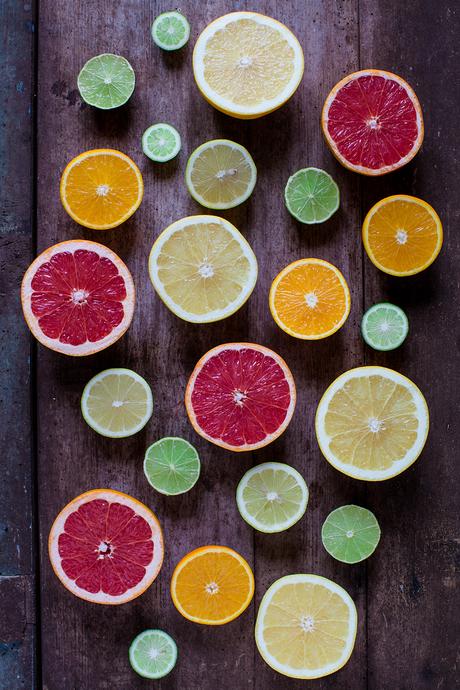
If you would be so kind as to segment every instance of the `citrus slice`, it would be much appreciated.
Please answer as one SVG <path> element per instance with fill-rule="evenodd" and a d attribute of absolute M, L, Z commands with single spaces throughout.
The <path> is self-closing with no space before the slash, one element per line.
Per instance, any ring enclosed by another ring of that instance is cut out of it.
<path fill-rule="evenodd" d="M 371 176 L 384 174 L 402 167 L 414 157 L 422 144 L 424 133 L 423 118 L 420 104 L 414 91 L 401 77 L 383 70 L 368 69 L 352 73 L 340 81 L 327 96 L 322 113 L 322 127 L 324 136 L 332 152 L 342 165 L 353 171 Z"/>
<path fill-rule="evenodd" d="M 357 627 L 357 613 L 353 600 L 343 588 L 326 578 L 310 574 L 295 574 L 280 578 L 269 587 L 262 599 L 256 620 L 255 637 L 259 652 L 268 665 L 277 672 L 290 677 L 304 679 L 320 678 L 335 672 L 344 666 L 350 657 L 354 647 Z"/>
<path fill-rule="evenodd" d="M 429 426 L 429 415 L 426 402 L 421 392 L 414 383 L 398 372 L 379 366 L 367 366 L 349 370 L 337 378 L 328 388 L 321 399 L 316 412 L 316 433 L 319 445 L 324 456 L 335 468 L 347 475 L 361 480 L 376 481 L 391 478 L 405 470 L 417 459 L 425 444 Z"/>
<path fill-rule="evenodd" d="M 251 526 L 259 531 L 269 533 L 280 532 L 289 528 L 299 521 L 305 512 L 308 500 L 308 488 L 303 478 L 297 470 L 286 464 L 275 462 L 267 462 L 252 468 L 243 476 L 237 488 L 236 498 L 239 511 L 244 520 Z"/>
<path fill-rule="evenodd" d="M 153 488 L 166 495 L 175 495 L 187 492 L 196 484 L 200 474 L 200 460 L 196 449 L 185 439 L 174 437 L 166 437 L 152 444 L 146 451 L 144 462 L 144 472 L 148 481 Z"/>
<path fill-rule="evenodd" d="M 345 323 L 350 311 L 350 295 L 347 283 L 341 272 L 333 265 L 321 259 L 308 258 L 298 260 L 290 264 L 281 271 L 273 281 L 269 296 L 269 305 L 272 316 L 280 328 L 293 337 L 306 340 L 316 340 L 332 335 Z"/>
<path fill-rule="evenodd" d="M 145 155 L 155 162 L 166 162 L 177 156 L 181 148 L 181 139 L 178 131 L 170 125 L 165 123 L 158 123 L 149 127 L 144 133 L 142 139 L 142 148 Z"/>
<path fill-rule="evenodd" d="M 156 629 L 150 629 L 142 632 L 132 642 L 129 649 L 129 661 L 134 671 L 144 678 L 153 679 L 159 679 L 169 674 L 173 669 L 177 660 L 177 647 L 175 641 L 166 632 Z"/>
<path fill-rule="evenodd" d="M 230 316 L 244 304 L 252 292 L 257 279 L 257 260 L 250 246 L 240 232 L 228 221 L 217 216 L 197 215 L 176 221 L 162 232 L 153 245 L 149 259 L 149 273 L 154 288 L 168 308 L 179 317 L 189 322 L 202 323 L 216 321 Z"/>
<path fill-rule="evenodd" d="M 380 539 L 380 527 L 373 513 L 367 509 L 354 505 L 346 505 L 332 511 L 328 516 L 322 526 L 322 541 L 325 549 L 335 559 L 345 563 L 352 564 L 360 562 L 366 559 L 375 551 Z"/>
<path fill-rule="evenodd" d="M 296 37 L 286 26 L 271 18 L 254 12 L 234 12 L 218 18 L 206 27 L 197 40 L 193 55 L 193 70 L 196 83 L 203 96 L 217 109 L 235 117 L 246 119 L 262 116 L 280 107 L 294 94 L 302 78 L 304 67 L 303 51 Z"/>
<path fill-rule="evenodd" d="M 80 225 L 91 229 L 104 230 L 114 228 L 130 218 L 140 205 L 144 190 L 142 177 L 139 168 L 129 157 L 119 151 L 110 149 L 94 149 L 80 154 L 67 165 L 61 177 L 60 190 L 61 201 L 68 214 Z"/>
<path fill-rule="evenodd" d="M 372 207 L 364 220 L 362 232 L 364 246 L 370 259 L 375 266 L 387 274 L 404 277 L 419 273 L 431 265 L 440 252 L 443 240 L 443 230 L 439 216 L 429 204 L 418 198 L 406 195 L 394 195 L 381 200 Z"/>
<path fill-rule="evenodd" d="M 129 495 L 109 489 L 95 489 L 78 496 L 65 506 L 54 521 L 49 537 L 49 555 L 54 572 L 65 587 L 79 598 L 102 604 L 122 604 L 139 596 L 150 586 L 157 576 L 163 561 L 163 538 L 158 520 L 149 508 Z"/>
<path fill-rule="evenodd" d="M 129 369 L 121 368 L 113 368 L 101 372 L 92 378 L 85 387 L 81 399 L 81 408 L 84 419 L 92 429 L 104 436 L 114 438 L 122 438 L 130 436 L 141 430 L 151 417 L 153 409 L 153 402 L 151 390 L 147 382 L 135 372 Z"/>
<path fill-rule="evenodd" d="M 230 343 L 215 347 L 205 354 L 196 365 L 187 385 L 185 403 L 188 416 L 196 432 L 216 445 L 235 451 L 249 451 L 266 446 L 280 436 L 286 429 L 292 417 L 296 401 L 296 391 L 293 377 L 287 365 L 281 357 L 270 349 L 259 345 L 246 343 Z"/>
<path fill-rule="evenodd" d="M 403 343 L 407 336 L 409 328 L 409 323 L 405 312 L 400 308 L 390 303 L 380 303 L 374 305 L 365 312 L 361 324 L 361 329 L 362 335 L 366 343 L 374 349 L 381 351 L 387 351 L 395 349 Z"/>
<path fill-rule="evenodd" d="M 88 104 L 100 109 L 106 110 L 122 106 L 130 99 L 135 87 L 135 73 L 127 59 L 119 55 L 106 53 L 94 57 L 85 63 L 78 76 L 77 85 L 82 99 Z"/>
<path fill-rule="evenodd" d="M 101 244 L 85 240 L 70 240 L 52 246 L 39 255 L 28 268 L 22 281 L 21 294 L 22 307 L 26 321 L 32 333 L 39 342 L 53 350 L 69 355 L 89 355 L 108 347 L 118 340 L 128 328 L 132 319 L 135 301 L 135 288 L 129 269 L 114 252 Z"/>
<path fill-rule="evenodd" d="M 180 11 L 170 11 L 159 14 L 155 19 L 151 28 L 151 33 L 153 40 L 157 46 L 164 50 L 173 51 L 181 48 L 188 42 L 190 34 L 190 26 L 185 16 Z"/>
<path fill-rule="evenodd" d="M 199 548 L 189 553 L 179 562 L 174 571 L 171 582 L 171 594 L 175 607 L 184 617 L 193 622 L 209 625 L 221 625 L 232 621 L 244 612 L 251 602 L 254 592 L 254 577 L 250 566 L 240 554 L 228 547 L 212 545 Z"/>
<path fill-rule="evenodd" d="M 330 175 L 321 169 L 310 167 L 298 171 L 289 178 L 285 190 L 285 202 L 288 210 L 299 221 L 306 224 L 311 224 L 324 222 L 334 214 L 339 207 L 340 196 L 338 186 Z"/>
<path fill-rule="evenodd" d="M 191 155 L 187 164 L 185 178 L 187 187 L 192 197 L 205 207 L 212 209 L 227 209 L 232 208 L 246 201 L 252 193 L 256 183 L 257 175 L 256 167 L 252 158 L 247 149 L 237 143 L 224 139 L 217 139 L 205 143 L 198 147 Z"/>

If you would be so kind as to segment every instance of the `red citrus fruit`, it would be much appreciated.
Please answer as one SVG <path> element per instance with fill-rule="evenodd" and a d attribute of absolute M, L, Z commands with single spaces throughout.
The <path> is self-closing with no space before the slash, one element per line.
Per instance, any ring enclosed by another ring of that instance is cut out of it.
<path fill-rule="evenodd" d="M 402 167 L 414 157 L 422 144 L 424 133 L 423 118 L 420 104 L 414 91 L 401 77 L 383 70 L 368 69 L 353 73 L 341 80 L 332 90 L 326 99 L 322 113 L 322 129 L 327 142 L 333 153 L 342 165 L 356 172 L 371 176 L 384 174 Z"/>
<path fill-rule="evenodd" d="M 162 565 L 164 552 L 162 532 L 157 518 L 149 508 L 129 495 L 109 489 L 96 489 L 80 495 L 63 508 L 53 523 L 49 537 L 49 556 L 55 573 L 65 587 L 79 598 L 102 604 L 121 604 L 135 598 L 144 592 L 155 579 Z"/>
<path fill-rule="evenodd" d="M 51 349 L 65 354 L 78 356 L 92 354 L 109 346 L 119 339 L 130 325 L 134 311 L 135 291 L 133 280 L 127 267 L 113 251 L 98 243 L 85 240 L 70 240 L 50 247 L 37 257 L 27 270 L 22 281 L 21 298 L 24 315 L 31 332 L 44 345 Z"/>
<path fill-rule="evenodd" d="M 245 451 L 260 448 L 270 443 L 283 433 L 292 418 L 296 401 L 296 392 L 293 377 L 287 365 L 281 357 L 270 349 L 259 345 L 246 343 L 229 343 L 213 348 L 199 360 L 188 382 L 185 397 L 185 405 L 192 425 L 199 434 L 216 445 L 235 451 Z"/>

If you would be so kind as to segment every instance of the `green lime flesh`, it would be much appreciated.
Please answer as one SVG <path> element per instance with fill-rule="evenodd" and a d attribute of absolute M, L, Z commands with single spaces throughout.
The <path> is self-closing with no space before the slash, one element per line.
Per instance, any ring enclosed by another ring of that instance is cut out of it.
<path fill-rule="evenodd" d="M 177 658 L 177 646 L 173 639 L 165 631 L 151 629 L 140 633 L 133 641 L 129 649 L 129 660 L 132 667 L 140 676 L 150 679 L 158 679 L 163 677 L 170 673 L 176 664 Z"/>
<path fill-rule="evenodd" d="M 151 32 L 153 40 L 158 46 L 164 50 L 170 51 L 180 49 L 188 42 L 190 34 L 190 27 L 189 23 L 184 15 L 177 11 L 172 11 L 163 13 L 156 17 L 152 25 Z"/>
<path fill-rule="evenodd" d="M 166 437 L 152 444 L 146 451 L 144 462 L 144 472 L 148 481 L 154 489 L 166 495 L 175 495 L 187 492 L 196 484 L 200 474 L 200 460 L 196 449 L 185 439 L 174 437 Z"/>
<path fill-rule="evenodd" d="M 135 83 L 135 73 L 129 62 L 122 56 L 111 54 L 101 54 L 90 59 L 83 67 L 78 76 L 77 84 L 82 99 L 87 103 L 97 108 L 105 110 L 120 107 L 128 101 L 134 91 Z"/>
<path fill-rule="evenodd" d="M 367 344 L 376 350 L 383 351 L 387 351 L 395 349 L 401 345 L 407 336 L 409 328 L 409 323 L 406 315 L 403 310 L 399 307 L 390 303 L 380 303 L 373 306 L 368 310 L 364 314 L 361 325 L 362 336 Z"/>
<path fill-rule="evenodd" d="M 149 127 L 144 133 L 142 139 L 142 148 L 145 155 L 155 162 L 166 162 L 172 159 L 179 153 L 181 146 L 181 139 L 177 130 L 169 124 L 163 123 L 158 123 Z"/>
<path fill-rule="evenodd" d="M 350 564 L 354 564 L 366 559 L 375 551 L 380 539 L 380 527 L 373 513 L 365 508 L 353 505 L 347 505 L 336 509 L 330 513 L 323 524 L 322 531 L 322 542 L 327 552 L 338 561 Z"/>
<path fill-rule="evenodd" d="M 285 190 L 285 202 L 288 210 L 296 219 L 305 224 L 312 224 L 324 222 L 332 216 L 338 209 L 340 200 L 339 188 L 330 175 L 321 169 L 310 167 L 298 171 L 289 178 Z"/>

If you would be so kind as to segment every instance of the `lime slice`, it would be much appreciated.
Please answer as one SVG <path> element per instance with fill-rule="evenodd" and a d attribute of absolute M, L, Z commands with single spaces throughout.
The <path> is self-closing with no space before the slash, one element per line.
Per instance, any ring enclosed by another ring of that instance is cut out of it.
<path fill-rule="evenodd" d="M 106 53 L 91 58 L 83 67 L 79 73 L 77 83 L 80 94 L 83 100 L 90 105 L 105 110 L 120 107 L 128 101 L 134 91 L 135 83 L 135 73 L 129 62 L 122 56 Z"/>
<path fill-rule="evenodd" d="M 176 50 L 181 48 L 187 43 L 190 33 L 190 26 L 185 16 L 177 11 L 165 12 L 157 16 L 152 25 L 151 30 L 152 38 L 156 45 L 165 50 L 170 51 Z"/>
<path fill-rule="evenodd" d="M 170 673 L 176 664 L 177 658 L 177 646 L 172 637 L 162 630 L 153 629 L 151 630 L 146 630 L 138 635 L 131 644 L 129 650 L 129 660 L 132 667 L 140 676 L 150 679 L 158 679 L 163 677 Z"/>
<path fill-rule="evenodd" d="M 153 410 L 153 403 L 151 390 L 147 382 L 140 376 L 132 370 L 121 368 L 113 368 L 101 372 L 91 379 L 85 387 L 81 399 L 81 407 L 83 416 L 88 425 L 101 435 L 114 438 L 121 438 L 133 435 L 143 428 L 150 418 Z"/>
<path fill-rule="evenodd" d="M 187 492 L 196 484 L 200 474 L 200 460 L 196 449 L 185 439 L 174 437 L 166 437 L 152 444 L 146 451 L 144 462 L 144 473 L 151 486 L 162 494 L 169 495 L 175 495 Z"/>
<path fill-rule="evenodd" d="M 205 143 L 200 146 L 191 154 L 186 167 L 185 179 L 187 187 L 192 197 L 206 208 L 215 209 L 227 209 L 235 207 L 248 199 L 254 188 L 257 178 L 257 171 L 253 159 L 247 150 L 239 144 L 225 139 L 217 139 Z"/>
<path fill-rule="evenodd" d="M 395 349 L 403 343 L 408 333 L 409 327 L 409 323 L 406 315 L 402 309 L 397 306 L 390 303 L 380 303 L 374 305 L 365 312 L 361 324 L 361 329 L 362 335 L 366 343 L 376 350 L 383 351 L 387 351 Z"/>
<path fill-rule="evenodd" d="M 321 223 L 330 218 L 338 210 L 340 197 L 338 186 L 329 174 L 321 169 L 310 167 L 298 171 L 289 178 L 285 190 L 285 202 L 288 210 L 296 219 L 305 224 Z"/>
<path fill-rule="evenodd" d="M 169 124 L 163 123 L 159 123 L 151 126 L 144 132 L 142 139 L 142 148 L 145 155 L 155 162 L 166 162 L 172 159 L 179 153 L 181 146 L 181 139 L 177 130 Z"/>
<path fill-rule="evenodd" d="M 329 514 L 322 527 L 322 542 L 327 552 L 337 560 L 350 564 L 357 563 L 367 558 L 375 551 L 380 539 L 380 527 L 373 513 L 365 508 L 353 505 L 347 505 L 336 509 Z"/>
<path fill-rule="evenodd" d="M 267 462 L 251 468 L 242 478 L 237 488 L 236 498 L 239 511 L 244 520 L 251 526 L 259 531 L 267 533 L 279 532 L 287 529 L 296 523 L 304 515 L 308 500 L 308 488 L 302 476 L 292 467 L 283 463 Z"/>

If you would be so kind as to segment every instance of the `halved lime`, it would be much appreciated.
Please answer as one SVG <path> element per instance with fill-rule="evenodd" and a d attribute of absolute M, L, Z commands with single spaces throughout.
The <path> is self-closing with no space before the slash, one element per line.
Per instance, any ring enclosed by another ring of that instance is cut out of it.
<path fill-rule="evenodd" d="M 145 155 L 155 162 L 166 162 L 174 158 L 179 152 L 181 148 L 181 139 L 178 131 L 171 125 L 164 123 L 158 123 L 149 127 L 144 133 L 142 139 L 142 148 Z"/>
<path fill-rule="evenodd" d="M 390 303 L 379 303 L 374 305 L 366 311 L 362 319 L 361 326 L 362 335 L 366 343 L 376 350 L 383 351 L 387 351 L 395 349 L 403 343 L 408 333 L 409 327 L 409 323 L 405 312 L 399 307 Z"/>
<path fill-rule="evenodd" d="M 81 407 L 83 416 L 88 425 L 101 435 L 114 438 L 121 438 L 133 435 L 142 429 L 151 417 L 153 409 L 153 402 L 151 390 L 147 382 L 134 371 L 122 368 L 114 368 L 103 371 L 92 378 L 85 387 L 81 399 Z"/>
<path fill-rule="evenodd" d="M 367 558 L 375 551 L 380 539 L 380 527 L 373 513 L 367 509 L 354 505 L 347 505 L 336 509 L 330 513 L 323 524 L 322 531 L 322 542 L 327 552 L 337 560 L 350 564 L 357 563 Z"/>
<path fill-rule="evenodd" d="M 298 171 L 289 178 L 285 190 L 285 202 L 288 210 L 296 219 L 305 224 L 312 224 L 324 222 L 332 216 L 338 209 L 340 199 L 339 188 L 331 176 L 321 169 L 310 167 Z"/>
<path fill-rule="evenodd" d="M 146 451 L 144 462 L 144 472 L 147 479 L 153 488 L 166 495 L 175 495 L 187 492 L 196 484 L 200 474 L 200 459 L 196 450 L 187 440 L 176 437 L 166 437 L 152 444 Z"/>
<path fill-rule="evenodd" d="M 163 677 L 170 673 L 176 664 L 177 658 L 177 648 L 176 644 L 170 635 L 161 630 L 155 629 L 142 631 L 132 642 L 129 649 L 129 660 L 132 667 L 140 676 L 150 679 L 158 679 Z"/>
<path fill-rule="evenodd" d="M 177 11 L 168 11 L 157 16 L 152 25 L 151 30 L 153 41 L 161 48 L 168 51 L 176 50 L 181 48 L 187 43 L 190 33 L 190 27 L 189 23 L 184 15 Z"/>
<path fill-rule="evenodd" d="M 253 191 L 257 178 L 257 170 L 251 155 L 241 144 L 225 139 L 219 139 L 206 142 L 200 146 L 191 154 L 186 167 L 185 179 L 187 187 L 192 197 L 202 205 L 211 209 L 227 209 L 232 208 L 246 201 Z"/>
<path fill-rule="evenodd" d="M 304 515 L 308 501 L 308 488 L 303 478 L 297 470 L 286 464 L 275 462 L 267 462 L 251 468 L 242 478 L 237 488 L 236 496 L 237 504 L 240 514 L 247 523 L 259 531 L 267 533 L 279 532 L 287 529 L 296 523 Z"/>
<path fill-rule="evenodd" d="M 125 104 L 131 96 L 135 87 L 135 73 L 127 59 L 119 55 L 105 53 L 94 57 L 87 61 L 79 73 L 77 83 L 80 94 L 83 100 L 90 105 L 105 110 L 119 107 Z"/>

